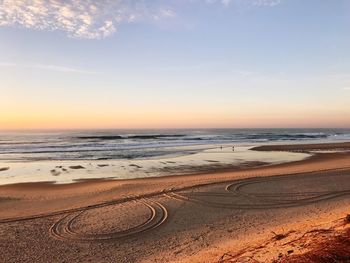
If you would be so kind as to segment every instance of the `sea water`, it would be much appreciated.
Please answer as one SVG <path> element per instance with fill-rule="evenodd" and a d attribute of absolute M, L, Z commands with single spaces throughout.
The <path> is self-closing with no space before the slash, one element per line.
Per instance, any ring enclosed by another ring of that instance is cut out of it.
<path fill-rule="evenodd" d="M 121 179 L 196 173 L 214 170 L 228 169 L 243 165 L 258 164 L 279 163 L 304 159 L 309 154 L 281 152 L 262 152 L 250 151 L 251 147 L 259 145 L 287 143 L 338 142 L 350 140 L 350 130 L 342 129 L 195 129 L 191 130 L 93 130 L 71 131 L 42 131 L 0 132 L 0 184 L 48 181 L 58 183 L 69 183 L 80 179 L 107 178 Z"/>

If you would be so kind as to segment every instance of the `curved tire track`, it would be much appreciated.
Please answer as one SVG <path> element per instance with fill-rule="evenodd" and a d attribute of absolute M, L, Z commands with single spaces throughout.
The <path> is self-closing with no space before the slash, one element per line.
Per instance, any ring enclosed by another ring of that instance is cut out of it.
<path fill-rule="evenodd" d="M 137 202 L 147 207 L 150 212 L 150 214 L 146 221 L 138 225 L 128 229 L 109 233 L 99 234 L 80 233 L 75 230 L 73 226 L 74 224 L 84 212 L 88 211 L 89 209 L 83 211 L 71 213 L 63 217 L 50 227 L 50 232 L 52 236 L 58 239 L 64 240 L 83 241 L 99 241 L 123 238 L 139 234 L 156 228 L 162 225 L 166 220 L 168 216 L 168 212 L 166 208 L 161 203 L 154 201 L 141 200 Z"/>
<path fill-rule="evenodd" d="M 350 195 L 350 189 L 340 190 L 340 191 L 298 192 L 276 193 L 248 193 L 243 191 L 243 188 L 247 186 L 267 182 L 271 182 L 281 180 L 286 180 L 291 179 L 284 176 L 273 176 L 275 177 L 255 178 L 251 178 L 234 182 L 226 185 L 225 190 L 227 192 L 209 192 L 179 193 L 171 192 L 164 194 L 169 198 L 196 203 L 202 205 L 216 208 L 239 209 L 258 209 L 279 208 L 283 208 L 300 206 L 328 200 L 343 196 Z M 241 200 L 237 200 L 237 202 L 227 203 L 217 202 L 205 200 L 206 197 L 212 197 L 235 198 L 240 197 L 249 202 L 242 202 Z M 297 199 L 293 199 L 290 197 L 300 197 Z M 325 174 L 321 176 L 330 176 Z M 203 198 L 197 198 L 199 197 L 205 197 Z"/>

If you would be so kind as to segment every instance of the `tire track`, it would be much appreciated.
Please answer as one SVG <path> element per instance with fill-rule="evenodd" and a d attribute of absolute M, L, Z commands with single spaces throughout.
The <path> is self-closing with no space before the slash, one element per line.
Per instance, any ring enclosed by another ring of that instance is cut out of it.
<path fill-rule="evenodd" d="M 24 221 L 51 217 L 75 212 L 82 211 L 89 208 L 97 208 L 117 204 L 125 203 L 131 201 L 139 200 L 143 198 L 147 198 L 159 196 L 170 193 L 183 191 L 193 189 L 200 187 L 222 184 L 223 183 L 228 183 L 232 184 L 232 180 L 233 181 L 238 183 L 253 179 L 268 178 L 278 178 L 294 176 L 296 177 L 300 176 L 317 174 L 319 176 L 326 176 L 330 173 L 333 173 L 347 171 L 350 169 L 344 168 L 339 168 L 335 169 L 326 169 L 309 172 L 299 172 L 288 174 L 265 176 L 263 177 L 256 173 L 256 177 L 251 177 L 252 175 L 251 173 L 249 178 L 239 179 L 231 180 L 233 179 L 220 179 L 214 182 L 203 182 L 197 181 L 194 185 L 176 188 L 175 187 L 167 188 L 162 190 L 147 194 L 136 196 L 127 196 L 124 198 L 118 199 L 114 199 L 109 201 L 76 208 L 66 209 L 58 211 L 27 216 L 0 219 L 0 224 L 8 223 L 12 223 Z M 214 180 L 215 178 L 211 179 Z"/>
<path fill-rule="evenodd" d="M 80 233 L 72 227 L 76 223 L 80 216 L 90 209 L 87 209 L 82 211 L 70 213 L 64 216 L 54 223 L 50 229 L 50 234 L 54 237 L 61 240 L 67 240 L 84 242 L 85 241 L 101 241 L 115 239 L 125 238 L 131 236 L 140 234 L 144 232 L 149 231 L 156 228 L 160 226 L 167 220 L 168 216 L 168 212 L 165 206 L 160 203 L 156 201 L 146 200 L 135 201 L 147 207 L 150 213 L 150 214 L 146 221 L 145 221 L 140 224 L 125 230 L 101 234 Z"/>
<path fill-rule="evenodd" d="M 181 201 L 185 201 L 216 208 L 235 209 L 247 209 L 245 210 L 253 209 L 284 208 L 301 206 L 332 199 L 339 197 L 350 195 L 350 189 L 335 191 L 314 191 L 277 193 L 248 193 L 243 191 L 243 188 L 249 186 L 261 183 L 287 180 L 291 179 L 285 176 L 275 176 L 273 177 L 251 178 L 234 182 L 229 184 L 224 188 L 225 192 L 206 192 L 180 193 L 170 192 L 165 194 L 167 197 Z M 233 202 L 227 203 L 205 200 L 205 198 L 216 197 L 231 198 Z M 334 175 L 326 173 L 321 176 L 330 177 L 334 176 Z M 350 174 L 338 174 L 336 175 L 350 176 Z M 234 198 L 242 198 L 243 200 L 234 200 Z M 294 199 L 290 197 L 298 197 L 298 199 Z M 296 179 L 300 179 L 297 176 Z"/>
<path fill-rule="evenodd" d="M 241 179 L 231 180 L 233 179 L 220 179 L 214 182 L 196 182 L 195 185 L 188 186 L 176 188 L 174 187 L 165 189 L 151 193 L 143 195 L 135 196 L 127 196 L 124 198 L 111 200 L 109 201 L 81 207 L 56 211 L 48 213 L 43 213 L 29 216 L 8 218 L 0 219 L 0 224 L 7 223 L 13 223 L 23 221 L 32 220 L 51 217 L 60 215 L 64 215 L 68 213 L 72 213 L 87 210 L 85 209 L 103 207 L 116 204 L 120 204 L 138 200 L 145 198 L 149 198 L 158 196 L 165 195 L 171 198 L 185 201 L 189 201 L 187 197 L 175 198 L 173 193 L 177 193 L 183 191 L 194 189 L 201 187 L 221 184 L 224 183 L 229 183 L 225 188 L 228 192 L 232 185 L 239 183 L 244 183 L 251 180 L 264 179 L 269 179 L 271 178 L 276 179 L 293 176 L 297 177 L 301 176 L 317 174 L 317 176 L 326 176 L 330 173 L 349 171 L 348 169 L 342 168 L 337 169 L 329 169 L 319 170 L 311 172 L 300 172 L 289 174 L 276 175 L 266 176 L 263 177 L 258 175 L 258 173 L 256 177 L 252 177 Z M 252 176 L 252 174 L 247 174 L 247 176 Z M 237 192 L 235 189 L 233 192 Z M 238 193 L 241 195 L 243 193 Z M 211 193 L 207 195 L 213 194 Z"/>
<path fill-rule="evenodd" d="M 100 208 L 112 205 L 114 205 L 126 203 L 131 201 L 135 201 L 147 198 L 153 197 L 160 196 L 164 194 L 164 191 L 160 191 L 158 192 L 136 196 L 130 195 L 120 199 L 115 199 L 108 201 L 90 205 L 74 208 L 70 209 L 66 209 L 52 212 L 33 215 L 21 217 L 5 218 L 0 220 L 0 224 L 8 223 L 12 223 L 31 220 L 46 218 L 60 215 L 64 215 L 68 213 L 71 213 L 83 211 L 89 209 Z"/>

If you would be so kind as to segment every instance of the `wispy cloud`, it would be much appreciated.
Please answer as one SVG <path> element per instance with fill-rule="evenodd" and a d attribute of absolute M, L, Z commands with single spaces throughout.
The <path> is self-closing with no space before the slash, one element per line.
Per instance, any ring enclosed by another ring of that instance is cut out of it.
<path fill-rule="evenodd" d="M 118 29 L 121 24 L 132 23 L 149 20 L 158 21 L 162 19 L 171 19 L 178 16 L 175 9 L 171 7 L 171 1 L 166 1 L 156 0 L 152 1 L 138 0 L 47 0 L 0 0 L 0 26 L 10 26 L 52 31 L 59 30 L 66 32 L 71 37 L 93 39 L 99 39 L 107 37 L 111 35 Z M 219 4 L 228 7 L 232 5 L 267 6 L 271 7 L 279 4 L 281 0 L 197 0 L 210 4 Z M 194 0 L 184 0 L 185 3 L 191 4 Z"/>
<path fill-rule="evenodd" d="M 228 7 L 232 5 L 237 6 L 244 6 L 263 7 L 273 7 L 281 3 L 281 0 L 206 0 L 207 3 L 214 4 L 221 3 L 223 6 Z"/>
<path fill-rule="evenodd" d="M 58 65 L 44 64 L 19 64 L 7 62 L 0 62 L 0 67 L 14 67 L 32 69 L 36 69 L 52 71 L 65 73 L 69 73 L 88 74 L 98 74 L 98 72 L 86 70 L 83 69 L 70 67 Z"/>
<path fill-rule="evenodd" d="M 29 68 L 39 69 L 53 71 L 66 73 L 70 73 L 87 74 L 97 74 L 97 72 L 91 71 L 75 68 L 68 67 L 64 66 L 54 65 L 34 64 L 32 65 L 24 65 L 24 67 Z"/>
<path fill-rule="evenodd" d="M 169 8 L 161 7 L 148 3 L 148 1 L 136 0 L 101 0 L 99 1 L 93 0 L 0 0 L 0 26 L 15 26 L 45 30 L 59 30 L 66 31 L 69 36 L 79 38 L 98 39 L 106 37 L 114 33 L 120 24 L 125 23 L 130 23 L 145 19 L 153 19 L 170 18 L 175 16 L 175 12 Z"/>
<path fill-rule="evenodd" d="M 229 6 L 231 4 L 232 0 L 222 0 L 222 4 L 225 6 Z"/>
<path fill-rule="evenodd" d="M 271 7 L 279 5 L 281 2 L 281 0 L 254 0 L 250 2 L 252 3 L 251 4 L 255 6 L 267 6 Z"/>
<path fill-rule="evenodd" d="M 0 67 L 14 67 L 17 65 L 14 63 L 4 62 L 0 62 Z"/>

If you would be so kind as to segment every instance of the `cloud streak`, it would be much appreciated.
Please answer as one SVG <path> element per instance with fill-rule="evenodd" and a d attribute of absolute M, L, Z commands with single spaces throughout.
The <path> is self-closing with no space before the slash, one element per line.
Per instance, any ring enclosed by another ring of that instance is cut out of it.
<path fill-rule="evenodd" d="M 4 62 L 0 62 L 0 67 L 14 67 L 17 65 L 14 63 Z"/>
<path fill-rule="evenodd" d="M 65 66 L 53 65 L 35 64 L 33 65 L 26 65 L 23 67 L 29 68 L 46 70 L 58 72 L 66 73 L 70 73 L 87 74 L 97 74 L 97 72 L 84 70 L 76 68 L 67 67 Z"/>
<path fill-rule="evenodd" d="M 52 71 L 57 72 L 68 73 L 87 74 L 98 74 L 98 72 L 90 71 L 82 69 L 58 65 L 44 64 L 19 64 L 7 62 L 0 62 L 0 67 L 8 67 L 6 68 L 18 67 L 30 69 L 36 69 Z"/>
<path fill-rule="evenodd" d="M 206 2 L 210 4 L 214 4 L 221 3 L 223 6 L 228 7 L 232 5 L 233 6 L 243 6 L 262 7 L 273 7 L 281 3 L 281 0 L 206 0 Z"/>
<path fill-rule="evenodd" d="M 156 0 L 152 1 L 138 0 L 0 0 L 0 26 L 8 26 L 41 30 L 53 31 L 58 30 L 66 32 L 69 36 L 74 38 L 95 39 L 102 39 L 114 34 L 121 24 L 132 23 L 143 21 L 157 21 L 165 19 L 171 19 L 178 16 L 175 10 L 169 6 L 172 2 Z M 281 0 L 201 0 L 208 4 L 219 4 L 228 7 L 232 5 L 269 6 L 271 7 L 279 4 Z M 183 0 L 187 4 L 191 4 L 194 0 Z M 169 2 L 169 5 L 165 4 Z"/>

